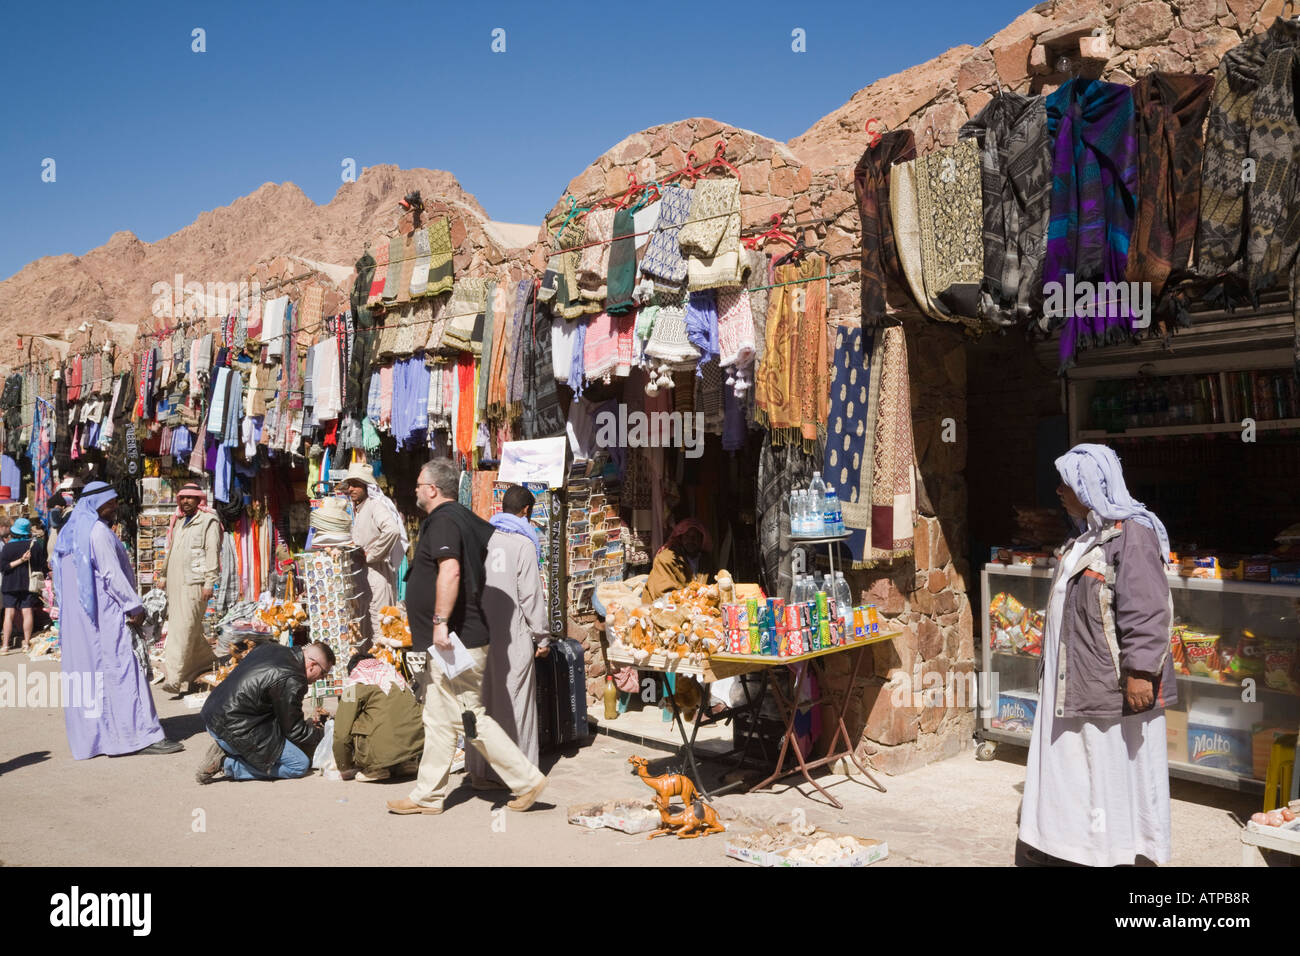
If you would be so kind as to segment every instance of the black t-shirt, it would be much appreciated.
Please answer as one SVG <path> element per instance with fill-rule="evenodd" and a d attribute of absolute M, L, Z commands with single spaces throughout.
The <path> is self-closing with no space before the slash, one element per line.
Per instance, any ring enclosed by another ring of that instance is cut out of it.
<path fill-rule="evenodd" d="M 412 650 L 427 651 L 432 644 L 433 618 L 436 611 L 436 585 L 439 560 L 453 558 L 460 562 L 461 570 L 457 600 L 448 621 L 449 631 L 455 632 L 467 648 L 486 646 L 489 641 L 489 630 L 480 604 L 483 582 L 487 535 L 478 533 L 478 525 L 484 525 L 490 532 L 491 526 L 456 502 L 448 502 L 435 509 L 423 522 L 407 580 L 406 605 L 412 636 Z"/>
<path fill-rule="evenodd" d="M 29 570 L 43 572 L 47 570 L 43 542 L 26 539 L 14 539 L 4 544 L 0 551 L 0 591 L 7 593 L 26 593 L 30 587 Z M 11 569 L 10 564 L 23 556 L 31 548 L 31 560 Z"/>

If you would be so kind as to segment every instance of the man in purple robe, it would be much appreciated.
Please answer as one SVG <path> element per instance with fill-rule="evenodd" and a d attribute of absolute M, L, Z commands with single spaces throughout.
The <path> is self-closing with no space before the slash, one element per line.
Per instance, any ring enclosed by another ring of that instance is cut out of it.
<path fill-rule="evenodd" d="M 126 550 L 109 527 L 118 507 L 116 492 L 102 481 L 86 484 L 57 541 L 52 568 L 59 603 L 62 685 L 71 690 L 63 705 L 70 749 L 76 760 L 102 755 L 175 753 L 184 749 L 183 745 L 166 737 L 158 719 L 144 670 L 135 653 L 130 625 L 142 621 L 144 613 Z"/>

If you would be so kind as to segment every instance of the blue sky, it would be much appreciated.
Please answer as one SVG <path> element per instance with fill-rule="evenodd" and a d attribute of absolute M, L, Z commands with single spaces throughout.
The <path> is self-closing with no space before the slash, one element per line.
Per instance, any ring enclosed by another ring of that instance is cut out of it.
<path fill-rule="evenodd" d="M 268 182 L 294 181 L 315 203 L 328 203 L 341 184 L 341 161 L 351 156 L 359 167 L 386 163 L 450 170 L 497 220 L 537 223 L 570 179 L 602 152 L 633 131 L 695 115 L 709 116 L 783 141 L 798 135 L 865 85 L 963 43 L 979 44 L 1030 7 L 1030 0 L 822 3 L 472 3 L 320 2 L 301 4 L 85 2 L 11 5 L 0 41 L 6 96 L 0 108 L 5 144 L 0 154 L 0 279 L 42 255 L 83 254 L 122 229 L 153 242 Z M 792 30 L 805 30 L 807 52 L 792 52 Z M 206 32 L 206 53 L 191 51 L 195 27 Z M 505 29 L 505 53 L 491 51 L 495 28 Z M 45 158 L 55 160 L 55 182 L 41 181 Z"/>

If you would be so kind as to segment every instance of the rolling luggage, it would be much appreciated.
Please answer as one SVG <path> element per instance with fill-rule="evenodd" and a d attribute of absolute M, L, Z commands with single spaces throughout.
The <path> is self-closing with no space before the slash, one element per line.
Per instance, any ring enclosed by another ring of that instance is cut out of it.
<path fill-rule="evenodd" d="M 552 750 L 581 741 L 590 735 L 587 718 L 584 651 L 580 642 L 568 638 L 550 641 L 551 653 L 535 661 L 538 710 L 539 747 L 543 751 Z"/>

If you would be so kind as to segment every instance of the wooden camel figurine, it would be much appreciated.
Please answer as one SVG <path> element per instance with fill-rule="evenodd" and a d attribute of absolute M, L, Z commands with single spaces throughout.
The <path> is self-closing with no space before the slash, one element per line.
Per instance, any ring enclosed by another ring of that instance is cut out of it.
<path fill-rule="evenodd" d="M 652 839 L 657 836 L 674 833 L 681 839 L 695 838 L 713 833 L 725 832 L 725 828 L 720 822 L 713 808 L 701 800 L 687 801 L 680 814 L 673 815 L 664 807 L 660 805 L 659 810 L 663 826 L 649 834 L 647 839 Z"/>
<path fill-rule="evenodd" d="M 661 813 L 667 811 L 672 797 L 678 796 L 687 807 L 699 796 L 692 781 L 683 774 L 669 774 L 653 777 L 648 774 L 648 759 L 638 756 L 631 756 L 628 761 L 635 769 L 636 774 L 651 788 L 656 792 L 655 802 Z"/>

